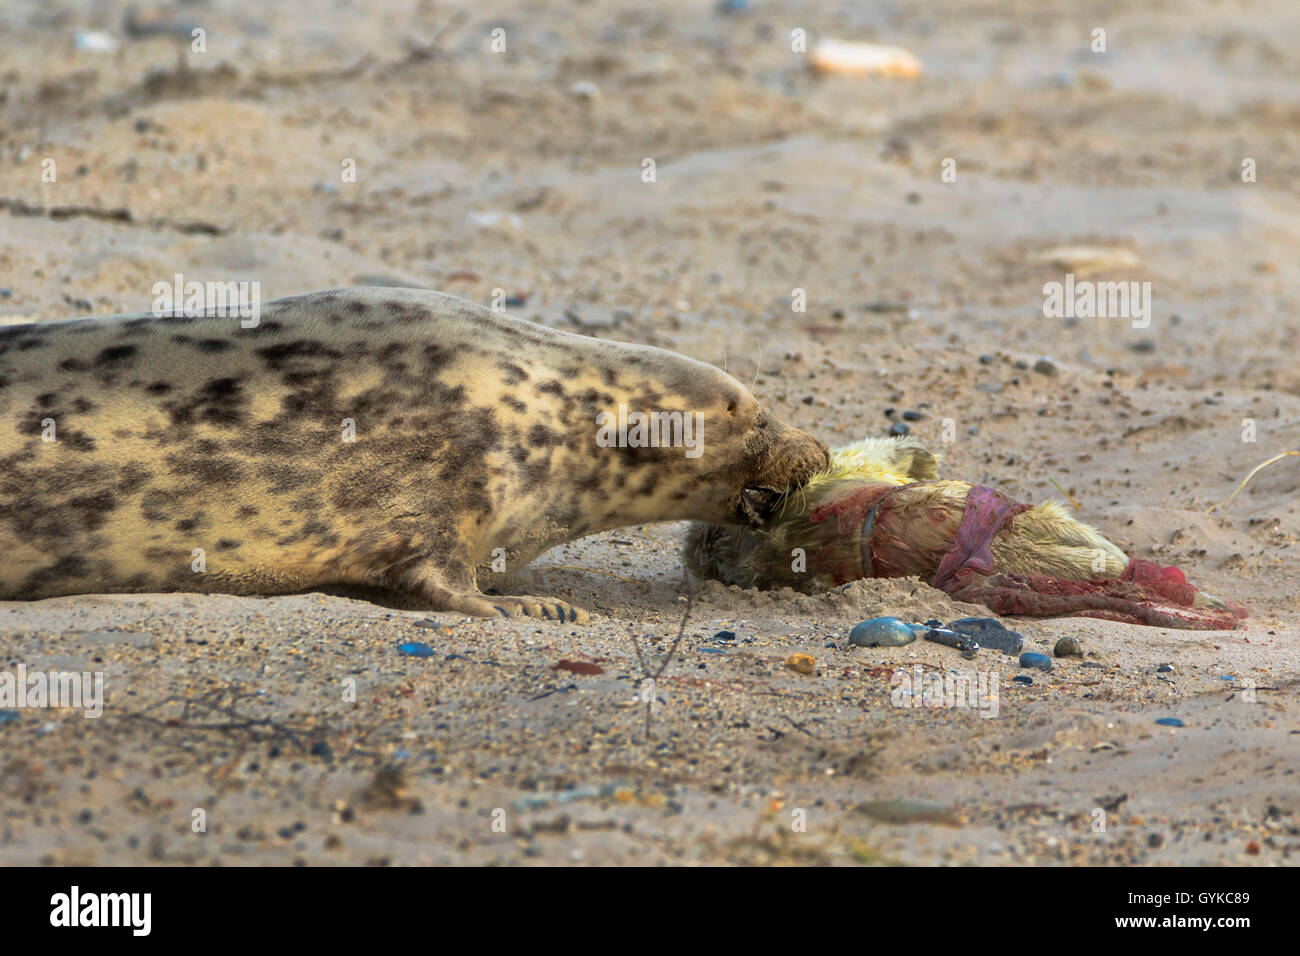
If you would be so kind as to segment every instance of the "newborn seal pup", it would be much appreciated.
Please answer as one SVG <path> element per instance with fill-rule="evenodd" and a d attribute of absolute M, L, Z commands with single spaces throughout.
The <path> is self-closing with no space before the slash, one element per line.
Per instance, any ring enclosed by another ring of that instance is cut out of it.
<path fill-rule="evenodd" d="M 190 591 L 272 595 L 332 585 L 368 585 L 404 590 L 437 611 L 579 620 L 586 615 L 562 601 L 528 596 L 484 596 L 477 587 L 480 572 L 516 569 L 554 545 L 618 526 L 683 519 L 719 524 L 761 521 L 781 495 L 829 463 L 823 443 L 771 417 L 742 385 L 717 368 L 658 348 L 594 339 L 507 317 L 455 297 L 427 291 L 367 288 L 316 292 L 266 303 L 256 327 L 244 328 L 238 315 L 145 314 L 0 327 L 0 599 L 27 599 L 91 592 Z"/>

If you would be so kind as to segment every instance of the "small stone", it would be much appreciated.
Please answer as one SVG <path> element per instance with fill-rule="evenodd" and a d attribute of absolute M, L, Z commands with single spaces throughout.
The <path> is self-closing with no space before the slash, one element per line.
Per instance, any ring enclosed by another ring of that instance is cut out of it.
<path fill-rule="evenodd" d="M 880 617 L 859 623 L 850 631 L 849 640 L 850 645 L 866 647 L 890 647 L 901 646 L 912 643 L 917 639 L 919 628 L 896 617 Z"/>
<path fill-rule="evenodd" d="M 713 637 L 714 643 L 736 643 L 736 634 L 731 631 L 723 630 L 716 633 Z"/>
<path fill-rule="evenodd" d="M 1077 639 L 1073 637 L 1062 637 L 1056 642 L 1053 652 L 1054 656 L 1058 658 L 1067 657 L 1083 657 L 1082 649 Z"/>
<path fill-rule="evenodd" d="M 1047 375 L 1056 375 L 1058 370 L 1054 362 L 1049 358 L 1045 357 L 1041 357 L 1034 363 L 1033 370 L 1037 373 Z"/>
<path fill-rule="evenodd" d="M 4 710 L 0 710 L 0 724 L 4 724 L 18 721 L 20 716 L 18 710 L 6 709 Z"/>
<path fill-rule="evenodd" d="M 902 411 L 902 418 L 906 421 L 917 421 L 923 419 L 924 415 L 922 412 L 911 409 Z"/>
<path fill-rule="evenodd" d="M 1157 668 L 1156 673 L 1173 673 L 1174 669 L 1171 665 L 1167 664 L 1162 664 Z"/>
<path fill-rule="evenodd" d="M 1051 659 L 1047 656 L 1039 653 L 1031 652 L 1025 652 L 1019 656 L 1019 663 L 1022 668 L 1028 668 L 1037 669 L 1046 672 L 1050 672 L 1052 668 Z"/>
<path fill-rule="evenodd" d="M 1017 675 L 1012 678 L 1012 682 L 1024 685 L 1033 685 L 1033 679 L 1026 675 Z"/>
<path fill-rule="evenodd" d="M 798 673 L 806 675 L 812 675 L 815 671 L 815 660 L 811 655 L 803 654 L 793 654 L 785 662 L 787 668 Z"/>
<path fill-rule="evenodd" d="M 974 641 L 981 646 L 998 650 L 1008 654 L 1017 654 L 1023 649 L 1023 637 L 1017 632 L 1008 629 L 997 618 L 963 618 L 948 623 L 946 627 Z"/>
<path fill-rule="evenodd" d="M 910 427 L 904 423 L 900 422 L 896 422 L 891 425 L 889 432 L 889 437 L 904 437 L 910 434 Z"/>
<path fill-rule="evenodd" d="M 398 645 L 398 650 L 402 655 L 423 658 L 433 657 L 436 653 L 432 647 L 422 642 L 405 642 Z"/>
<path fill-rule="evenodd" d="M 310 750 L 310 755 L 319 757 L 328 762 L 333 761 L 334 757 L 332 750 L 327 743 L 321 741 L 314 743 Z"/>
<path fill-rule="evenodd" d="M 1165 843 L 1165 839 L 1163 834 L 1156 832 L 1148 834 L 1147 841 L 1148 847 L 1155 849 L 1162 847 Z"/>
<path fill-rule="evenodd" d="M 1181 728 L 1185 726 L 1184 722 L 1178 718 L 1160 718 L 1155 721 L 1157 725 Z"/>
<path fill-rule="evenodd" d="M 876 821 L 899 825 L 922 823 L 934 823 L 949 826 L 959 826 L 960 822 L 951 809 L 940 805 L 902 798 L 865 802 L 858 805 L 856 811 Z"/>
<path fill-rule="evenodd" d="M 969 637 L 958 632 L 944 628 L 932 628 L 927 630 L 924 636 L 926 640 L 960 650 L 966 658 L 973 657 L 980 647 L 978 643 Z"/>

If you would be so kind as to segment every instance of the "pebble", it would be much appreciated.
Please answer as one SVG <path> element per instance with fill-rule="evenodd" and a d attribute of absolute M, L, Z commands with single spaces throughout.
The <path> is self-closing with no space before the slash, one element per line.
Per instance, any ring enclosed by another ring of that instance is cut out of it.
<path fill-rule="evenodd" d="M 793 654 L 785 662 L 787 668 L 798 673 L 806 675 L 812 675 L 815 670 L 815 660 L 812 656 L 805 654 Z"/>
<path fill-rule="evenodd" d="M 1049 358 L 1045 357 L 1041 357 L 1034 364 L 1033 369 L 1036 373 L 1047 375 L 1056 375 L 1058 370 L 1056 364 Z"/>
<path fill-rule="evenodd" d="M 951 809 L 940 805 L 903 798 L 865 802 L 858 805 L 856 811 L 876 821 L 892 824 L 935 823 L 951 826 L 959 826 L 960 822 Z"/>
<path fill-rule="evenodd" d="M 18 721 L 20 716 L 19 712 L 16 710 L 7 709 L 3 710 L 0 710 L 0 724 L 4 724 Z"/>
<path fill-rule="evenodd" d="M 862 622 L 855 626 L 849 634 L 849 644 L 864 647 L 893 647 L 906 645 L 915 641 L 921 628 L 903 621 L 896 617 L 880 617 Z"/>
<path fill-rule="evenodd" d="M 1173 727 L 1184 727 L 1185 725 L 1181 719 L 1177 718 L 1160 718 L 1155 721 L 1157 725 Z"/>
<path fill-rule="evenodd" d="M 1012 678 L 1012 682 L 1024 685 L 1031 685 L 1034 683 L 1032 678 L 1026 675 L 1017 675 Z"/>
<path fill-rule="evenodd" d="M 1083 657 L 1082 649 L 1077 639 L 1073 637 L 1062 637 L 1056 643 L 1054 647 L 1053 653 L 1055 657 L 1060 658 L 1069 656 L 1076 657 Z"/>
<path fill-rule="evenodd" d="M 435 652 L 433 648 L 422 642 L 406 642 L 398 645 L 399 652 L 406 656 L 425 658 L 435 656 Z"/>
<path fill-rule="evenodd" d="M 716 633 L 713 637 L 714 643 L 736 643 L 736 635 L 733 631 L 723 630 Z"/>
<path fill-rule="evenodd" d="M 334 757 L 332 750 L 326 742 L 318 741 L 311 746 L 310 753 L 313 756 L 317 756 L 327 761 L 333 761 Z"/>
<path fill-rule="evenodd" d="M 1167 664 L 1162 664 L 1157 668 L 1156 673 L 1173 673 L 1174 669 L 1171 665 Z"/>
<path fill-rule="evenodd" d="M 992 648 L 1008 654 L 1017 654 L 1023 649 L 1023 637 L 1018 632 L 1012 631 L 995 618 L 964 618 L 949 622 L 946 627 L 974 641 L 982 647 Z"/>
<path fill-rule="evenodd" d="M 1029 668 L 1038 669 L 1045 672 L 1051 671 L 1052 667 L 1052 663 L 1050 658 L 1043 654 L 1032 652 L 1025 652 L 1019 656 L 1019 663 L 1022 668 Z"/>
<path fill-rule="evenodd" d="M 922 412 L 911 409 L 902 411 L 902 418 L 906 421 L 917 421 L 923 419 L 924 415 Z"/>
<path fill-rule="evenodd" d="M 910 434 L 910 427 L 904 423 L 900 422 L 896 422 L 891 425 L 889 432 L 889 437 L 903 437 Z"/>
<path fill-rule="evenodd" d="M 958 649 L 967 657 L 972 657 L 980 646 L 978 642 L 963 634 L 944 628 L 933 628 L 926 630 L 925 639 L 929 641 Z"/>

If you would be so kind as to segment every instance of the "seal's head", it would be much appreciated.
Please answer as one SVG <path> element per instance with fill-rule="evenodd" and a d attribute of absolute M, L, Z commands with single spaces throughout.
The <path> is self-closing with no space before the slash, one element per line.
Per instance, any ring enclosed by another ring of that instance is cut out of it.
<path fill-rule="evenodd" d="M 763 525 L 788 492 L 799 487 L 829 464 L 829 451 L 824 443 L 772 416 L 743 385 L 718 368 L 670 353 L 648 357 L 647 353 L 661 351 L 641 349 L 640 368 L 650 373 L 626 398 L 629 406 L 656 410 L 650 414 L 681 414 L 689 439 L 685 451 L 674 442 L 623 449 L 624 461 L 636 465 L 654 463 L 651 485 L 645 488 L 653 502 L 651 520 L 686 518 L 714 524 Z"/>

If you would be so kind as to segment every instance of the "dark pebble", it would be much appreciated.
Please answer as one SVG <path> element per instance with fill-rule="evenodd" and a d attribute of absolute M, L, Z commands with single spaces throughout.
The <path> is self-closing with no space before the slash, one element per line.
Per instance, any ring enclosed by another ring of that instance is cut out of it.
<path fill-rule="evenodd" d="M 1157 669 L 1156 673 L 1170 673 L 1174 672 L 1174 668 L 1168 664 L 1161 664 Z"/>
<path fill-rule="evenodd" d="M 1053 652 L 1054 656 L 1058 658 L 1067 657 L 1083 657 L 1082 649 L 1077 639 L 1073 637 L 1062 637 L 1056 642 Z"/>
<path fill-rule="evenodd" d="M 1011 631 L 995 618 L 963 618 L 947 623 L 947 628 L 971 639 L 981 646 L 995 649 L 1008 654 L 1017 654 L 1023 649 L 1023 637 L 1017 632 Z"/>
<path fill-rule="evenodd" d="M 910 434 L 910 427 L 902 422 L 896 422 L 890 426 L 889 433 L 889 437 L 903 437 Z"/>
<path fill-rule="evenodd" d="M 1022 668 L 1027 668 L 1038 669 L 1045 672 L 1050 672 L 1052 668 L 1052 663 L 1050 658 L 1043 654 L 1032 652 L 1025 652 L 1019 656 L 1019 663 Z"/>
<path fill-rule="evenodd" d="M 976 641 L 967 636 L 953 630 L 942 628 L 930 628 L 925 634 L 926 640 L 946 646 L 955 648 L 966 654 L 973 654 L 981 645 Z"/>
<path fill-rule="evenodd" d="M 1157 725 L 1173 727 L 1184 727 L 1185 725 L 1181 719 L 1177 718 L 1160 718 L 1155 721 Z"/>
<path fill-rule="evenodd" d="M 1024 685 L 1031 685 L 1034 683 L 1032 678 L 1026 675 L 1017 675 L 1012 678 L 1012 682 Z"/>
<path fill-rule="evenodd" d="M 332 761 L 334 757 L 332 750 L 324 741 L 317 741 L 312 747 L 310 751 L 310 755 L 319 757 L 327 761 Z"/>
<path fill-rule="evenodd" d="M 918 421 L 923 419 L 924 415 L 922 412 L 914 410 L 905 410 L 902 414 L 902 418 L 906 421 Z"/>
<path fill-rule="evenodd" d="M 736 634 L 733 632 L 724 630 L 716 633 L 713 637 L 713 641 L 720 643 L 736 641 Z"/>

